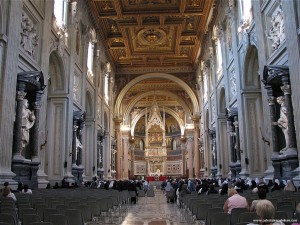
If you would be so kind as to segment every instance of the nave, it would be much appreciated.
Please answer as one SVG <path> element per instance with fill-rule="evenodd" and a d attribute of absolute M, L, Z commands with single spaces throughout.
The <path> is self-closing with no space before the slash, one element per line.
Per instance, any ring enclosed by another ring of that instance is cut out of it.
<path fill-rule="evenodd" d="M 16 201 L 9 197 L 0 197 L 0 225 L 81 225 L 85 224 L 102 225 L 160 225 L 186 225 L 183 220 L 180 224 L 180 211 L 176 204 L 168 204 L 165 196 L 161 190 L 148 191 L 154 193 L 153 197 L 141 197 L 137 198 L 136 204 L 130 201 L 132 192 L 124 191 L 98 189 L 82 188 L 60 188 L 58 189 L 34 189 L 32 194 L 26 194 L 15 192 Z"/>
<path fill-rule="evenodd" d="M 155 197 L 139 197 L 136 204 L 130 205 L 127 215 L 121 225 L 186 225 L 188 224 L 181 215 L 180 208 L 178 208 L 176 204 L 171 203 L 167 203 L 166 199 L 165 194 L 163 194 L 161 190 L 155 189 Z"/>

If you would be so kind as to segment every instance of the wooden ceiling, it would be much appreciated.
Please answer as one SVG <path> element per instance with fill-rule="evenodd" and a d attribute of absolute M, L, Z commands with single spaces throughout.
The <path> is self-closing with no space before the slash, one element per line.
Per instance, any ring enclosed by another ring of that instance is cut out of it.
<path fill-rule="evenodd" d="M 89 4 L 94 18 L 97 22 L 107 48 L 115 64 L 117 73 L 131 73 L 135 70 L 152 71 L 165 70 L 169 68 L 185 68 L 185 70 L 190 72 L 194 70 L 194 66 L 199 54 L 204 35 L 207 31 L 209 22 L 212 16 L 213 0 L 109 0 L 89 0 Z"/>

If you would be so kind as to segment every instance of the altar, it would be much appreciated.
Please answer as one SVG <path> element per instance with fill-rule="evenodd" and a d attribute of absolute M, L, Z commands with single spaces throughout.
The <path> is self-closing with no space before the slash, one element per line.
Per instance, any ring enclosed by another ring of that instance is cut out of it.
<path fill-rule="evenodd" d="M 166 176 L 161 175 L 159 176 L 147 176 L 146 179 L 148 182 L 155 181 L 165 181 L 169 178 Z"/>

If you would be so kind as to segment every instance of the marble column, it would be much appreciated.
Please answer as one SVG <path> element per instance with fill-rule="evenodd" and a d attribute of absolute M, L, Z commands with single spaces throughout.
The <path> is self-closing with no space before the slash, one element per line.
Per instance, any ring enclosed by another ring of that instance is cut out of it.
<path fill-rule="evenodd" d="M 267 91 L 268 99 L 267 99 L 269 107 L 270 113 L 271 131 L 272 149 L 273 152 L 279 152 L 278 146 L 279 146 L 277 133 L 276 128 L 277 130 L 277 126 L 275 123 L 277 122 L 276 113 L 275 102 L 275 98 L 273 95 L 273 91 L 271 85 L 266 85 L 265 87 Z"/>
<path fill-rule="evenodd" d="M 199 136 L 200 130 L 199 132 L 199 127 L 197 127 L 196 129 L 195 127 L 194 134 L 194 156 L 195 170 L 195 174 L 196 178 L 200 178 L 200 167 L 201 169 L 200 160 L 199 143 Z"/>
<path fill-rule="evenodd" d="M 81 121 L 78 128 L 79 128 L 79 135 L 78 140 L 79 138 L 80 143 L 83 143 L 83 132 L 85 124 L 85 122 L 83 121 Z M 84 149 L 80 148 L 78 150 L 78 166 L 82 166 L 80 167 L 84 166 L 82 164 L 82 156 L 83 158 L 82 154 L 83 150 Z"/>
<path fill-rule="evenodd" d="M 73 129 L 72 144 L 72 167 L 76 167 L 77 166 L 76 161 L 77 150 L 76 147 L 77 149 L 76 142 L 76 138 L 78 126 L 77 125 L 77 121 L 73 120 Z"/>
<path fill-rule="evenodd" d="M 17 98 L 17 103 L 15 120 L 14 129 L 14 139 L 13 158 L 15 160 L 21 160 L 25 158 L 21 155 L 22 149 L 22 115 L 24 104 L 23 102 L 25 97 L 27 93 L 25 91 L 26 84 L 24 82 L 20 82 L 18 83 Z"/>
<path fill-rule="evenodd" d="M 34 112 L 36 119 L 33 128 L 33 146 L 31 158 L 33 162 L 38 162 L 39 160 L 38 150 L 39 148 L 39 130 L 40 112 L 41 106 L 40 101 L 41 103 L 41 97 L 43 93 L 43 91 L 37 91 L 36 94 L 36 98 L 34 104 Z"/>
<path fill-rule="evenodd" d="M 119 118 L 114 118 L 115 126 L 116 138 L 117 144 L 116 148 L 117 151 L 115 156 L 116 158 L 115 157 L 116 164 L 115 162 L 116 170 L 116 179 L 122 179 L 122 144 L 122 140 L 120 127 L 123 120 L 122 121 L 122 117 L 117 117 Z"/>
<path fill-rule="evenodd" d="M 239 128 L 238 117 L 236 116 L 235 115 L 233 124 L 235 129 L 236 144 L 235 142 L 236 157 L 237 161 L 239 161 L 240 163 L 241 159 L 241 154 L 240 145 L 239 132 Z"/>
<path fill-rule="evenodd" d="M 287 76 L 283 76 L 282 79 L 283 86 L 281 86 L 281 90 L 283 91 L 285 99 L 285 106 L 287 111 L 288 127 L 288 139 L 289 146 L 287 146 L 285 147 L 291 149 L 295 149 L 297 148 L 296 139 L 295 129 L 294 120 L 292 103 L 291 96 L 291 88 L 290 84 L 289 79 Z"/>
<path fill-rule="evenodd" d="M 231 118 L 227 117 L 227 122 L 228 136 L 230 148 L 231 164 L 235 162 L 234 148 L 233 143 L 233 130 Z"/>
<path fill-rule="evenodd" d="M 186 139 L 187 138 L 183 137 L 181 139 L 181 143 L 182 159 L 182 173 L 183 177 L 186 177 L 187 176 L 186 171 Z"/>
<path fill-rule="evenodd" d="M 189 136 L 188 138 L 187 136 L 186 150 L 187 148 L 188 156 L 188 166 L 189 172 L 188 176 L 190 176 L 187 178 L 191 178 L 195 177 L 193 175 L 193 153 L 192 155 L 193 151 L 193 137 Z"/>
<path fill-rule="evenodd" d="M 133 139 L 131 139 L 129 140 L 130 144 L 130 149 L 131 163 L 130 168 L 131 172 L 130 176 L 131 174 L 131 178 L 133 178 L 135 174 L 134 167 L 135 150 L 135 140 Z"/>
<path fill-rule="evenodd" d="M 129 142 L 129 138 L 128 136 L 124 136 L 123 139 L 123 166 L 124 175 L 123 179 L 128 179 L 128 158 Z"/>
<path fill-rule="evenodd" d="M 200 167 L 201 169 L 200 160 L 199 143 L 199 136 L 200 132 L 199 127 L 199 121 L 200 117 L 195 117 L 193 118 L 194 126 L 194 160 L 195 176 L 196 178 L 200 178 Z"/>

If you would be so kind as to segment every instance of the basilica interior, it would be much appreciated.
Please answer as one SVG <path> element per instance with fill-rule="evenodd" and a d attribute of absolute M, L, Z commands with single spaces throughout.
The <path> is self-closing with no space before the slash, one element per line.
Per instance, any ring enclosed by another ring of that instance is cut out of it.
<path fill-rule="evenodd" d="M 300 41 L 300 2 L 295 0 L 121 0 L 0 0 L 0 164 L 0 184 L 9 181 L 12 186 L 20 182 L 42 188 L 63 180 L 80 183 L 91 180 L 96 176 L 105 180 L 149 179 L 158 180 L 168 178 L 229 178 L 263 177 L 267 179 L 292 179 L 296 185 L 300 186 L 299 154 L 297 148 L 300 144 L 300 105 L 299 101 Z"/>

